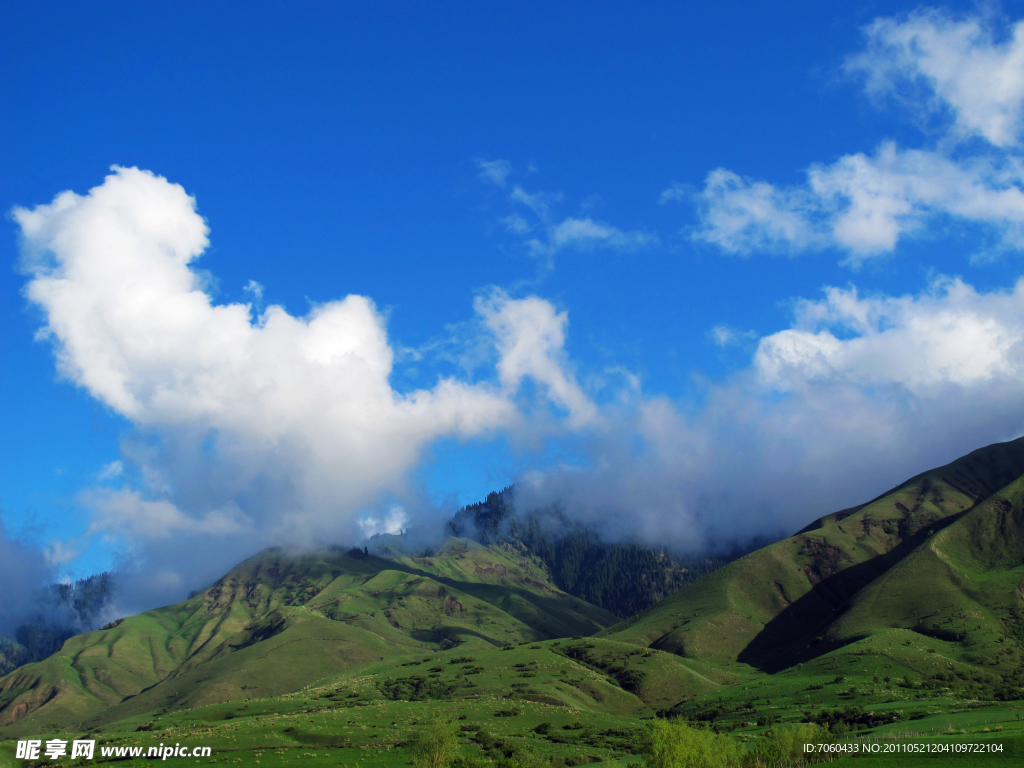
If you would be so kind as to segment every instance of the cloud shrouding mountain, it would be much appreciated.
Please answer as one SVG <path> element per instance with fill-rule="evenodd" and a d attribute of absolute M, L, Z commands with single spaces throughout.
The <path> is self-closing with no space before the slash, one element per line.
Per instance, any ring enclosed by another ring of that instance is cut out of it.
<path fill-rule="evenodd" d="M 592 468 L 533 477 L 537 500 L 562 498 L 602 524 L 647 530 L 652 539 L 688 529 L 696 538 L 729 538 L 775 523 L 791 529 L 814 515 L 864 499 L 916 472 L 990 442 L 1017 437 L 1024 429 L 1024 400 L 1019 382 L 1024 371 L 1024 284 L 982 293 L 959 279 L 939 277 L 919 295 L 861 296 L 855 288 L 826 288 L 824 300 L 798 300 L 792 326 L 758 340 L 749 367 L 728 381 L 710 385 L 700 406 L 641 397 L 614 438 L 593 443 Z M 932 145 L 908 149 L 886 139 L 875 148 L 809 166 L 805 184 L 781 186 L 718 167 L 695 196 L 678 184 L 663 192 L 661 202 L 693 199 L 699 220 L 690 236 L 725 252 L 745 255 L 839 250 L 851 266 L 895 251 L 902 241 L 953 220 L 986 232 L 990 251 L 1019 251 L 1024 244 L 1024 155 L 1021 143 L 1024 114 L 1024 21 L 1003 28 L 981 17 L 955 18 L 944 11 L 924 9 L 899 18 L 879 18 L 864 29 L 865 49 L 847 59 L 843 68 L 878 105 L 895 103 L 934 139 Z M 673 510 L 672 514 L 615 516 L 631 498 L 638 508 Z M 716 344 L 734 343 L 747 336 L 720 325 L 711 332 Z"/>
<path fill-rule="evenodd" d="M 4 584 L 3 597 L 0 601 L 0 636 L 13 636 L 16 629 L 24 619 L 39 610 L 39 591 L 53 580 L 54 573 L 42 553 L 9 536 L 0 516 L 0 583 Z"/>
<path fill-rule="evenodd" d="M 822 300 L 799 303 L 791 327 L 760 339 L 748 370 L 708 388 L 700 407 L 642 393 L 636 379 L 600 400 L 576 380 L 564 352 L 569 316 L 537 296 L 516 299 L 496 290 L 476 300 L 480 332 L 493 349 L 494 370 L 479 383 L 441 378 L 432 389 L 399 394 L 388 383 L 394 356 L 381 318 L 367 297 L 353 296 L 319 306 L 300 319 L 273 305 L 256 318 L 247 304 L 214 305 L 190 265 L 206 245 L 206 226 L 183 189 L 147 172 L 121 168 L 86 196 L 63 193 L 50 205 L 15 213 L 25 232 L 29 298 L 45 310 L 62 373 L 137 425 L 138 435 L 124 444 L 125 482 L 84 490 L 82 500 L 92 511 L 92 532 L 124 540 L 146 561 L 148 577 L 140 605 L 178 596 L 264 545 L 356 541 L 363 533 L 404 526 L 407 513 L 387 499 L 418 505 L 407 483 L 428 444 L 440 437 L 539 432 L 574 440 L 586 463 L 523 475 L 520 498 L 525 505 L 556 503 L 613 536 L 693 548 L 786 530 L 979 445 L 1019 434 L 1024 410 L 1024 286 L 982 295 L 959 280 L 941 279 L 920 296 L 860 296 L 854 289 L 829 289 Z M 551 407 L 540 412 L 518 395 L 527 379 Z M 365 520 L 366 510 L 386 508 L 376 519 Z"/>
<path fill-rule="evenodd" d="M 1020 436 L 1024 425 L 1024 279 L 1009 290 L 981 293 L 959 280 L 941 278 L 920 295 L 862 297 L 853 289 L 828 288 L 823 299 L 798 303 L 791 327 L 760 339 L 748 368 L 729 380 L 708 386 L 700 404 L 690 406 L 662 397 L 637 396 L 629 405 L 606 410 L 607 429 L 593 433 L 588 443 L 590 466 L 527 475 L 522 484 L 521 503 L 533 506 L 557 501 L 614 537 L 631 537 L 695 548 L 795 530 L 821 514 L 864 501 L 920 471 L 940 465 L 983 445 Z"/>

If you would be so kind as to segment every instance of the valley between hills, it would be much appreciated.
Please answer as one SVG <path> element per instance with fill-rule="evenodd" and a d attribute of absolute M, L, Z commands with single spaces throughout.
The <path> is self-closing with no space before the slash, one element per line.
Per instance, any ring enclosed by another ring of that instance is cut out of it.
<path fill-rule="evenodd" d="M 789 537 L 739 556 L 690 560 L 636 545 L 609 546 L 574 528 L 552 536 L 538 521 L 513 515 L 508 491 L 461 511 L 450 524 L 452 536 L 437 549 L 407 553 L 399 542 L 302 554 L 269 549 L 241 563 L 214 584 L 180 603 L 118 620 L 101 629 L 71 637 L 53 654 L 0 677 L 0 764 L 30 764 L 14 757 L 16 739 L 88 738 L 106 746 L 210 745 L 213 762 L 273 766 L 406 766 L 416 739 L 446 723 L 457 743 L 457 763 L 466 766 L 564 766 L 637 761 L 650 722 L 684 722 L 727 739 L 750 764 L 763 763 L 765 740 L 804 725 L 835 745 L 925 743 L 946 751 L 922 755 L 839 755 L 836 765 L 897 765 L 920 759 L 932 765 L 1010 765 L 1024 757 L 1024 449 L 1023 439 L 982 448 L 943 467 L 920 474 L 865 504 L 821 517 Z M 989 744 L 986 754 L 953 754 L 949 744 Z M 804 758 L 794 752 L 782 764 L 800 764 Z"/>

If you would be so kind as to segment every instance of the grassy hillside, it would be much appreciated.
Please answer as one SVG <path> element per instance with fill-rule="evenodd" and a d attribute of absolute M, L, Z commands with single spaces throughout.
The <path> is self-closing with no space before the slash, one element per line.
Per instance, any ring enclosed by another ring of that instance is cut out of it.
<path fill-rule="evenodd" d="M 69 726 L 49 730 L 71 736 L 88 730 L 104 745 L 151 745 L 162 742 L 211 745 L 221 761 L 277 765 L 301 760 L 303 764 L 377 763 L 400 765 L 408 761 L 401 749 L 411 736 L 446 716 L 459 724 L 464 754 L 500 758 L 527 750 L 572 766 L 625 755 L 634 751 L 640 716 L 648 716 L 682 692 L 706 691 L 718 684 L 704 675 L 719 673 L 673 655 L 604 640 L 562 640 L 530 642 L 466 653 L 464 648 L 419 653 L 370 662 L 322 678 L 317 684 L 293 693 L 273 697 L 250 696 L 240 700 L 168 710 L 151 710 Z M 0 764 L 13 729 L 0 730 Z"/>
<path fill-rule="evenodd" d="M 1011 707 L 962 702 L 948 691 L 926 690 L 898 682 L 863 685 L 851 664 L 842 683 L 825 659 L 816 667 L 769 676 L 748 669 L 729 672 L 702 662 L 597 637 L 530 642 L 468 653 L 459 648 L 372 661 L 323 678 L 316 684 L 281 696 L 259 696 L 192 707 L 141 711 L 116 719 L 95 720 L 76 726 L 41 726 L 26 734 L 75 738 L 86 734 L 103 746 L 147 748 L 163 742 L 211 746 L 214 762 L 272 767 L 297 764 L 307 766 L 363 765 L 399 768 L 408 764 L 407 744 L 417 735 L 434 727 L 439 718 L 455 721 L 461 755 L 506 765 L 510 757 L 530 765 L 556 768 L 620 759 L 637 751 L 645 719 L 682 696 L 695 708 L 693 718 L 714 718 L 713 724 L 753 751 L 771 721 L 804 719 L 801 709 L 816 717 L 849 706 L 853 728 L 858 716 L 871 726 L 857 735 L 951 742 L 986 740 L 1006 745 L 1005 755 L 986 757 L 986 765 L 1008 765 L 1024 756 L 1024 732 Z M 13 753 L 12 728 L 0 730 L 0 766 Z M 959 754 L 957 765 L 972 764 Z M 940 757 L 928 765 L 944 765 Z"/>
<path fill-rule="evenodd" d="M 920 475 L 867 504 L 823 517 L 791 537 L 739 559 L 638 616 L 604 631 L 603 636 L 722 664 L 743 664 L 765 672 L 778 672 L 845 648 L 851 653 L 880 652 L 897 657 L 920 645 L 928 666 L 969 677 L 977 667 L 1004 677 L 1015 675 L 1022 656 L 1024 616 L 1021 612 L 1024 564 L 1024 440 L 986 447 L 946 466 Z"/>
<path fill-rule="evenodd" d="M 128 618 L 110 628 L 70 638 L 56 654 L 38 663 L 27 664 L 0 680 L 0 727 L 23 732 L 51 723 L 110 722 L 139 713 L 160 712 L 295 691 L 328 675 L 372 661 L 457 647 L 472 650 L 568 635 L 591 634 L 614 621 L 612 615 L 553 588 L 537 563 L 468 541 L 452 541 L 440 557 L 390 560 L 355 552 L 292 556 L 278 550 L 267 551 L 239 565 L 210 588 L 182 603 Z"/>

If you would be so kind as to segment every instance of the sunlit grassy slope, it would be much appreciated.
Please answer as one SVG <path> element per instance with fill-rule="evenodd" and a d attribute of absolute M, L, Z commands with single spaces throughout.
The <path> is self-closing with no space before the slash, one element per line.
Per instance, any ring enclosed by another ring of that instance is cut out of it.
<path fill-rule="evenodd" d="M 102 744 L 151 746 L 162 742 L 212 746 L 219 761 L 276 765 L 301 760 L 303 764 L 402 764 L 408 761 L 400 747 L 440 716 L 459 722 L 464 753 L 498 755 L 520 749 L 575 760 L 572 765 L 631 753 L 639 718 L 675 701 L 679 694 L 707 691 L 732 678 L 708 666 L 669 654 L 611 641 L 583 638 L 527 642 L 498 649 L 482 645 L 470 654 L 465 645 L 445 651 L 423 651 L 374 661 L 323 677 L 316 684 L 282 696 L 249 696 L 234 701 L 179 708 L 117 713 L 85 723 L 52 727 L 39 725 L 23 733 L 78 734 L 87 730 Z M 0 766 L 4 753 L 12 728 L 0 732 Z"/>
<path fill-rule="evenodd" d="M 213 759 L 206 762 L 267 766 L 407 766 L 410 757 L 404 749 L 411 737 L 432 727 L 437 718 L 449 718 L 459 726 L 462 755 L 495 759 L 524 752 L 552 760 L 553 768 L 610 760 L 635 753 L 644 718 L 682 698 L 726 711 L 717 724 L 752 749 L 764 729 L 754 721 L 767 714 L 787 720 L 801 719 L 800 712 L 855 701 L 873 710 L 899 710 L 900 720 L 855 734 L 861 740 L 871 737 L 940 741 L 1001 741 L 1007 743 L 1006 761 L 989 756 L 986 765 L 1008 765 L 1024 756 L 1024 734 L 1011 706 L 966 702 L 947 691 L 927 691 L 895 681 L 871 687 L 871 675 L 851 662 L 841 669 L 848 674 L 843 683 L 835 682 L 836 659 L 819 659 L 820 668 L 793 669 L 771 676 L 740 667 L 734 673 L 668 653 L 597 638 L 536 641 L 467 653 L 460 649 L 417 653 L 363 664 L 322 678 L 314 685 L 281 696 L 259 696 L 191 707 L 139 711 L 115 720 L 100 719 L 74 726 L 39 725 L 24 735 L 70 738 L 86 735 L 104 746 L 152 746 L 162 743 L 212 747 Z M 0 765 L 13 756 L 12 729 L 0 733 Z M 859 692 L 849 694 L 850 682 L 860 683 Z"/>
<path fill-rule="evenodd" d="M 0 680 L 0 725 L 28 730 L 42 724 L 116 720 L 140 712 L 162 711 L 295 691 L 330 674 L 372 661 L 458 646 L 467 650 L 493 648 L 510 643 L 570 635 L 589 635 L 614 621 L 610 614 L 553 588 L 540 565 L 495 548 L 484 548 L 470 541 L 452 540 L 440 557 L 388 560 L 356 552 L 293 556 L 280 551 L 267 551 L 239 565 L 210 588 L 184 602 L 128 618 L 110 628 L 71 638 L 57 654 L 39 663 L 26 665 Z"/>
<path fill-rule="evenodd" d="M 1024 572 L 1024 440 L 986 447 L 946 466 L 920 475 L 867 504 L 823 517 L 795 535 L 732 562 L 694 585 L 687 586 L 642 614 L 604 631 L 603 636 L 717 663 L 742 663 L 773 673 L 858 641 L 885 643 L 904 629 L 945 656 L 942 665 L 975 664 L 1006 670 L 1019 664 L 1024 628 L 1020 588 Z"/>

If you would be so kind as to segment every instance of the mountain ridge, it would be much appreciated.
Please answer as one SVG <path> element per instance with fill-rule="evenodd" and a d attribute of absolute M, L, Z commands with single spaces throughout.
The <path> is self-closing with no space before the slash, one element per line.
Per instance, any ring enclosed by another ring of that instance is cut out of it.
<path fill-rule="evenodd" d="M 661 546 L 647 546 L 637 542 L 603 541 L 595 531 L 568 518 L 556 504 L 523 512 L 516 508 L 514 485 L 499 492 L 491 492 L 483 501 L 461 508 L 446 525 L 451 536 L 467 536 L 486 544 L 501 544 L 543 561 L 556 585 L 567 592 L 610 611 L 621 619 L 644 610 L 686 584 L 697 581 L 756 545 L 703 555 L 684 555 Z"/>
<path fill-rule="evenodd" d="M 873 584 L 910 559 L 911 564 L 925 557 L 919 553 L 950 537 L 940 534 L 996 505 L 1004 517 L 1012 512 L 1014 535 L 1005 539 L 1011 546 L 996 547 L 1006 563 L 1022 564 L 1022 494 L 1015 490 L 1013 501 L 996 497 L 1006 488 L 1024 486 L 1024 438 L 979 449 L 944 466 L 917 475 L 867 503 L 821 517 L 788 538 L 736 560 L 695 585 L 687 586 L 632 620 L 605 630 L 601 635 L 719 662 L 744 662 L 766 671 L 778 671 L 850 642 L 873 627 L 868 624 L 835 623 L 857 604 L 857 595 L 866 600 Z M 872 612 L 862 605 L 859 614 Z"/>
<path fill-rule="evenodd" d="M 0 727 L 44 718 L 83 722 L 94 716 L 103 721 L 133 711 L 190 706 L 256 695 L 274 695 L 294 691 L 328 674 L 389 656 L 456 647 L 500 647 L 508 643 L 567 634 L 588 634 L 614 622 L 614 616 L 562 592 L 549 583 L 540 565 L 469 541 L 453 542 L 439 558 L 403 558 L 388 560 L 371 555 L 331 552 L 293 557 L 273 548 L 244 561 L 206 590 L 181 603 L 129 617 L 102 630 L 70 638 L 57 653 L 42 661 L 24 666 L 0 680 Z M 272 665 L 274 674 L 252 685 L 246 664 Z M 459 579 L 472 572 L 477 580 Z"/>

